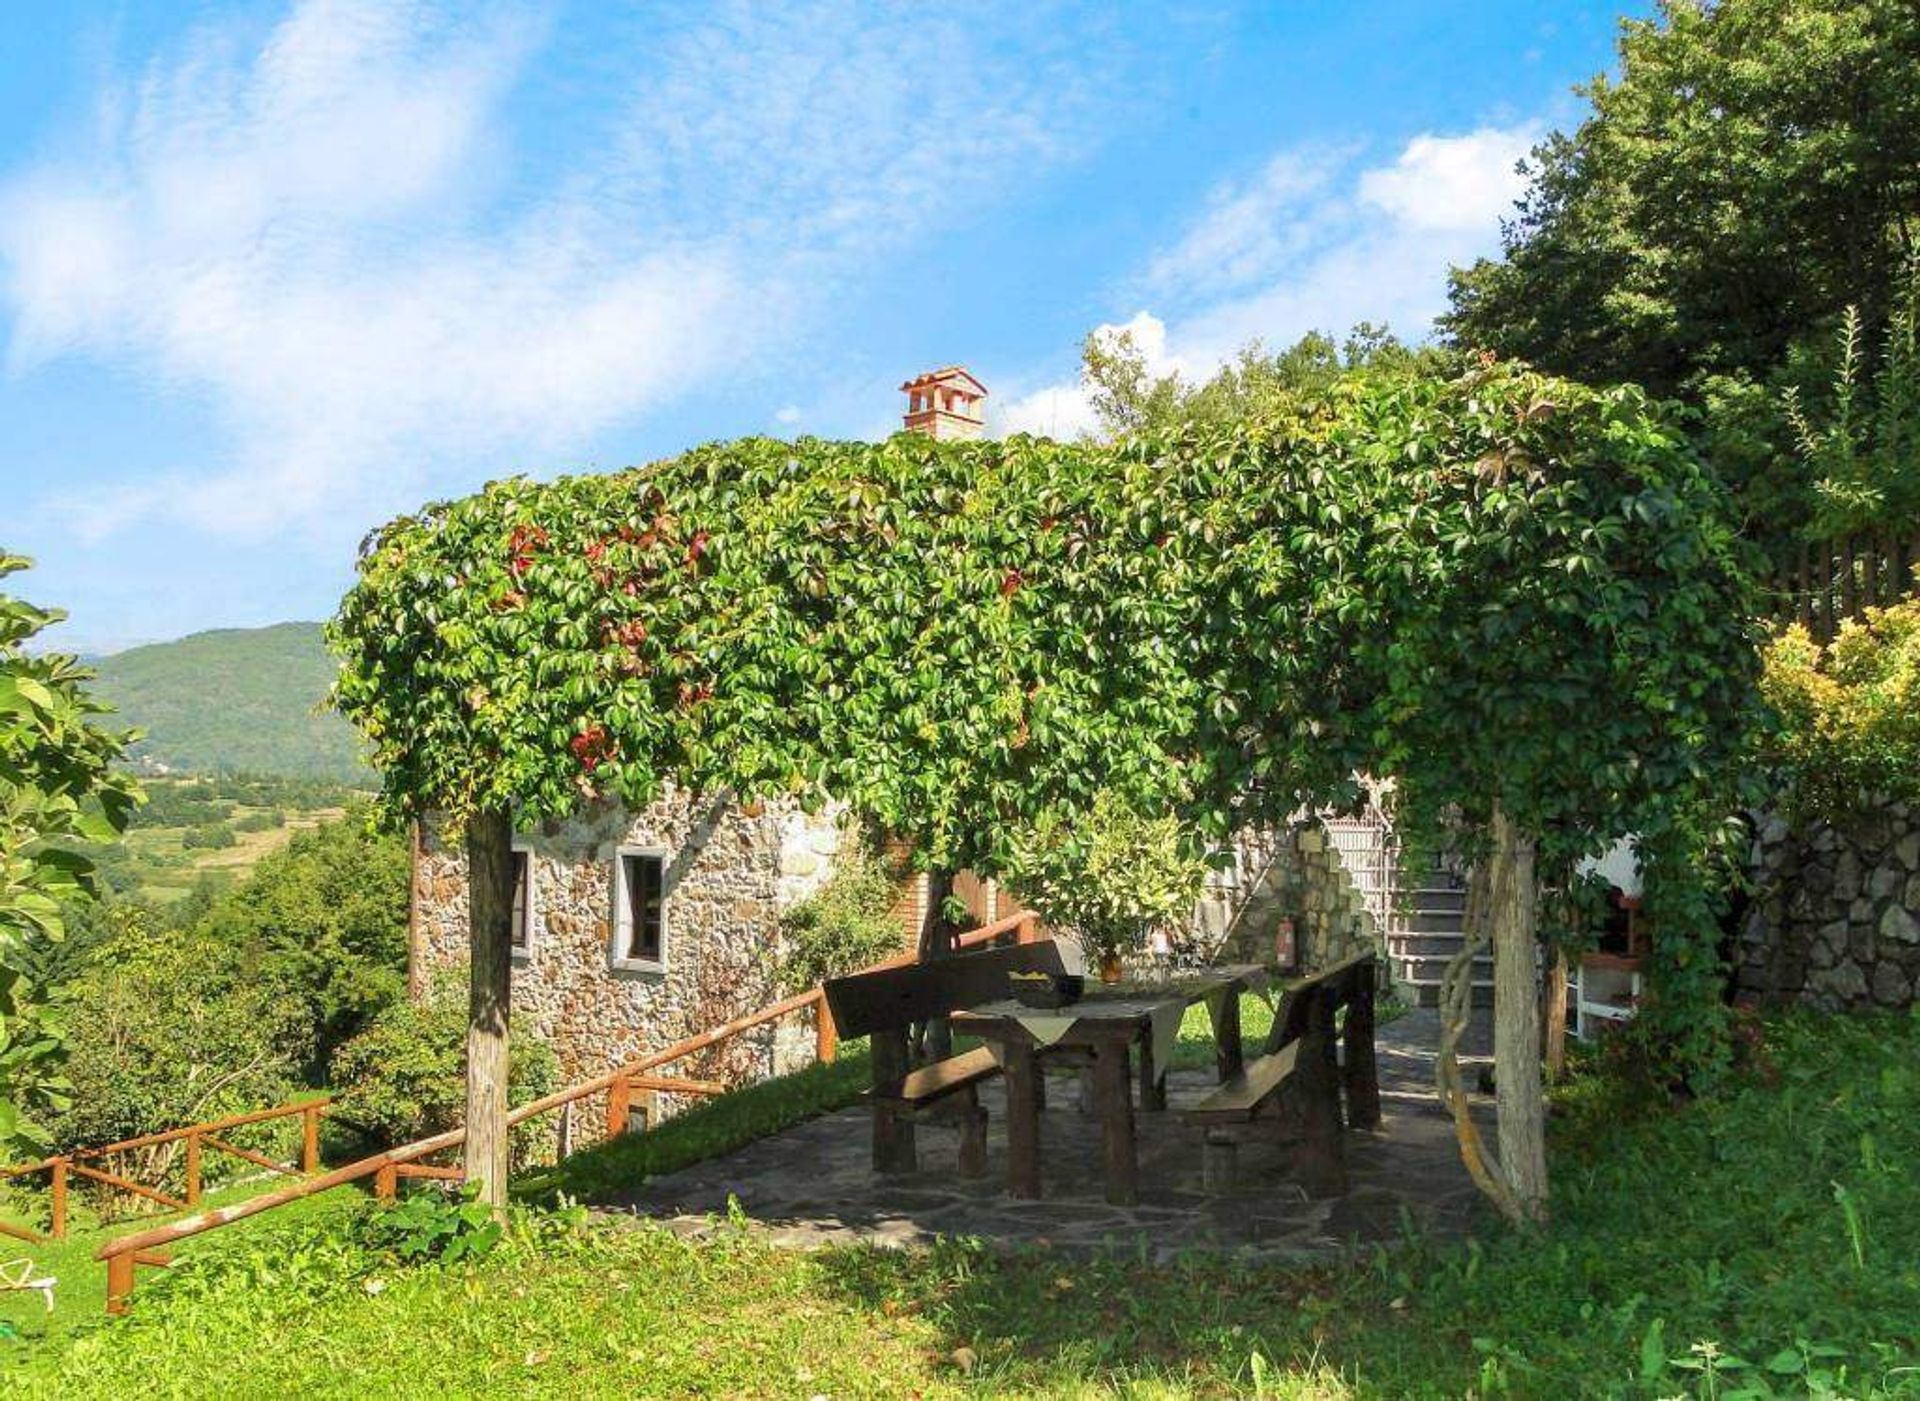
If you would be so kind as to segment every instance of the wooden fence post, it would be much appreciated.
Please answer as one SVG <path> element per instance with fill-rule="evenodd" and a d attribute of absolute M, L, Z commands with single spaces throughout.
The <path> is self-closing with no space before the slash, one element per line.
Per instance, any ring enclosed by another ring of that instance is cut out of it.
<path fill-rule="evenodd" d="M 50 1195 L 51 1225 L 50 1234 L 55 1239 L 64 1239 L 66 1235 L 68 1207 L 68 1176 L 67 1163 L 64 1158 L 56 1158 L 51 1165 Z"/>
<path fill-rule="evenodd" d="M 823 1063 L 833 1063 L 837 1054 L 837 1031 L 824 994 L 822 992 L 815 1004 L 816 1058 Z"/>
<path fill-rule="evenodd" d="M 303 1110 L 303 1128 L 301 1158 L 301 1171 L 306 1174 L 312 1174 L 317 1170 L 319 1159 L 319 1105 L 313 1105 Z"/>
<path fill-rule="evenodd" d="M 187 1135 L 185 1155 L 185 1200 L 189 1207 L 198 1206 L 202 1192 L 202 1140 L 198 1133 Z"/>
<path fill-rule="evenodd" d="M 107 1257 L 107 1312 L 111 1315 L 124 1315 L 127 1311 L 129 1298 L 134 1286 L 135 1257 L 132 1251 L 121 1251 Z"/>
<path fill-rule="evenodd" d="M 609 1085 L 606 1118 L 607 1137 L 616 1137 L 627 1132 L 630 1116 L 632 1088 L 631 1082 L 624 1078 L 618 1078 Z"/>

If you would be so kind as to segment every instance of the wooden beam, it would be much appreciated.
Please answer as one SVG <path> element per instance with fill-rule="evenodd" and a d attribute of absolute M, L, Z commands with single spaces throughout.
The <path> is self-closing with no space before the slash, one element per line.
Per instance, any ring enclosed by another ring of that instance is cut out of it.
<path fill-rule="evenodd" d="M 149 1199 L 170 1207 L 183 1208 L 189 1204 L 184 1200 L 126 1178 L 77 1162 L 71 1164 L 71 1171 L 114 1187 L 120 1190 Z"/>

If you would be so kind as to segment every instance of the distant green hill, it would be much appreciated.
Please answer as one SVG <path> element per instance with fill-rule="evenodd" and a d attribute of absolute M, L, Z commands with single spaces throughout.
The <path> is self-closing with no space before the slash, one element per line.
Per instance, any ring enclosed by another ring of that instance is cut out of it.
<path fill-rule="evenodd" d="M 197 633 L 176 641 L 137 647 L 93 661 L 99 675 L 95 692 L 118 708 L 117 723 L 145 729 L 147 736 L 134 755 L 192 773 L 244 772 L 356 782 L 369 782 L 371 773 L 358 760 L 357 736 L 345 719 L 318 709 L 338 668 L 324 646 L 320 624 L 299 622 L 254 629 L 226 629 Z"/>

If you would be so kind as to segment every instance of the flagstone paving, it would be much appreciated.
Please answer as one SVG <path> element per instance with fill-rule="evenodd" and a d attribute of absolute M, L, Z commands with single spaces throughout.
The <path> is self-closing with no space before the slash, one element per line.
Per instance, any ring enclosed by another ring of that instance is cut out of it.
<path fill-rule="evenodd" d="M 1349 1190 L 1341 1197 L 1313 1200 L 1290 1178 L 1288 1146 L 1274 1133 L 1242 1147 L 1236 1191 L 1224 1196 L 1201 1191 L 1201 1135 L 1181 1122 L 1180 1109 L 1201 1099 L 1214 1083 L 1208 1071 L 1174 1070 L 1168 1078 L 1169 1108 L 1165 1113 L 1136 1113 L 1141 1190 L 1137 1207 L 1114 1207 L 1102 1199 L 1099 1120 L 1080 1111 L 1072 1074 L 1050 1075 L 1043 1124 L 1043 1198 L 1020 1202 L 1005 1195 L 1006 1153 L 1004 1094 L 997 1081 L 981 1089 L 990 1118 L 988 1175 L 971 1181 L 956 1176 L 958 1132 L 937 1120 L 919 1125 L 919 1172 L 885 1177 L 871 1170 L 869 1112 L 858 1107 L 832 1113 L 642 1186 L 613 1208 L 653 1219 L 694 1239 L 725 1229 L 734 1202 L 751 1229 L 782 1245 L 804 1248 L 860 1241 L 894 1247 L 925 1243 L 940 1235 L 976 1237 L 1009 1244 L 1042 1242 L 1066 1250 L 1143 1249 L 1164 1260 L 1191 1250 L 1227 1250 L 1275 1258 L 1339 1252 L 1353 1244 L 1397 1238 L 1411 1227 L 1438 1236 L 1465 1233 L 1479 1209 L 1479 1197 L 1461 1164 L 1450 1119 L 1433 1095 L 1435 1013 L 1417 1010 L 1382 1027 L 1377 1038 L 1383 1118 L 1378 1130 L 1348 1133 Z M 1490 1119 L 1491 1101 L 1476 1095 L 1476 1118 Z"/>

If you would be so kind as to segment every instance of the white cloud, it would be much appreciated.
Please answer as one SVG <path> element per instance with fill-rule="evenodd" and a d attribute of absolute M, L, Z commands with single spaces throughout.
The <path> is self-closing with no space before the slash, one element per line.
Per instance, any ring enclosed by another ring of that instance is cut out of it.
<path fill-rule="evenodd" d="M 209 404 L 233 446 L 228 461 L 91 496 L 77 515 L 95 535 L 156 515 L 256 536 L 293 522 L 332 537 L 357 534 L 372 515 L 559 451 L 765 352 L 871 259 L 1071 147 L 1078 94 L 1044 62 L 1015 69 L 993 45 L 994 24 L 854 8 L 742 3 L 702 10 L 612 59 L 629 94 L 608 137 L 529 196 L 504 108 L 547 35 L 514 9 L 444 9 L 426 0 L 301 0 L 261 44 L 213 26 L 101 99 L 95 142 L 80 155 L 39 164 L 0 184 L 0 300 L 13 314 L 6 368 L 20 375 L 63 356 L 89 356 Z"/>
<path fill-rule="evenodd" d="M 796 405 L 789 404 L 778 409 L 774 415 L 775 421 L 782 426 L 791 427 L 800 423 L 803 418 L 803 411 Z"/>
<path fill-rule="evenodd" d="M 1006 433 L 1023 432 L 1065 440 L 1091 433 L 1098 425 L 1091 398 L 1085 383 L 1047 385 L 1015 398 L 994 415 L 994 429 Z M 1105 323 L 1094 329 L 1093 336 L 1107 342 L 1124 335 L 1141 357 L 1149 375 L 1157 378 L 1174 373 L 1191 375 L 1197 367 L 1168 353 L 1166 323 L 1143 309 L 1126 323 Z"/>
<path fill-rule="evenodd" d="M 1327 199 L 1328 187 L 1351 152 L 1288 150 L 1275 155 L 1251 181 L 1221 185 L 1207 197 L 1206 207 L 1176 244 L 1154 256 L 1144 279 L 1149 292 L 1211 293 L 1232 290 L 1271 275 L 1305 250 L 1329 220 L 1338 216 L 1338 203 Z"/>
<path fill-rule="evenodd" d="M 1219 185 L 1177 238 L 1153 258 L 1129 292 L 1158 303 L 1126 323 L 1155 373 L 1203 379 L 1252 341 L 1280 348 L 1317 329 L 1339 336 L 1361 321 L 1387 325 L 1406 338 L 1423 337 L 1446 304 L 1447 269 L 1498 248 L 1499 221 L 1525 186 L 1513 168 L 1539 138 L 1537 122 L 1508 128 L 1484 127 L 1458 137 L 1425 133 L 1410 139 L 1387 164 L 1363 165 L 1353 149 L 1288 150 L 1275 155 L 1252 179 Z M 1092 405 L 1081 383 L 1059 383 L 1036 388 L 1017 400 L 1001 416 L 1009 430 L 1075 434 L 1093 427 Z"/>
<path fill-rule="evenodd" d="M 1531 124 L 1511 129 L 1482 128 L 1459 138 L 1421 135 L 1410 142 L 1391 166 L 1363 172 L 1358 187 L 1361 200 L 1379 207 L 1406 227 L 1483 234 L 1509 213 L 1526 185 L 1516 166 L 1539 140 L 1540 128 Z"/>

